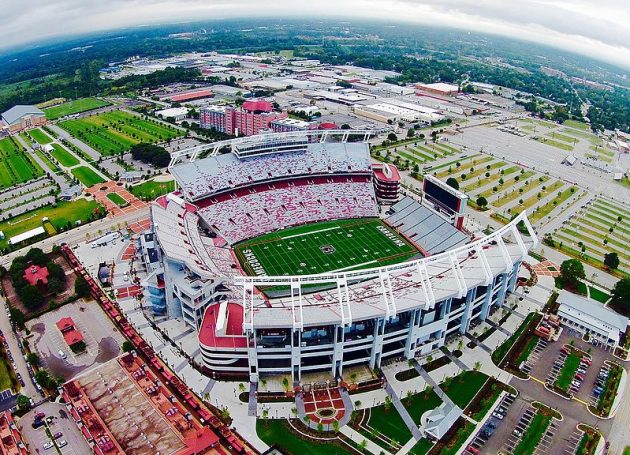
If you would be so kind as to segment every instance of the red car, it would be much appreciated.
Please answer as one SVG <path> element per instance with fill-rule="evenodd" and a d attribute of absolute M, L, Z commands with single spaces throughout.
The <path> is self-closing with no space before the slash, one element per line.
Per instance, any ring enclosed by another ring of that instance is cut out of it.
<path fill-rule="evenodd" d="M 466 450 L 471 453 L 475 455 L 477 455 L 481 452 L 479 450 L 471 445 L 469 445 Z"/>

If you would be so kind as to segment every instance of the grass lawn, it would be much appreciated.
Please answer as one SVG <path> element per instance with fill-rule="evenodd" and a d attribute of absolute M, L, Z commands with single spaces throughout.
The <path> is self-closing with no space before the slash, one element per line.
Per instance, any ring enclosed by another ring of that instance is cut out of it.
<path fill-rule="evenodd" d="M 104 182 L 105 180 L 95 173 L 91 168 L 85 166 L 81 166 L 71 170 L 72 174 L 86 187 L 90 187 L 96 184 Z"/>
<path fill-rule="evenodd" d="M 402 262 L 418 254 L 414 247 L 378 219 L 356 219 L 318 223 L 285 229 L 278 233 L 270 233 L 238 244 L 235 248 L 235 253 L 248 274 L 253 275 L 267 274 L 272 275 L 318 273 L 336 270 L 353 270 Z"/>
<path fill-rule="evenodd" d="M 402 404 L 407 410 L 415 423 L 419 425 L 422 414 L 427 411 L 434 409 L 440 405 L 441 405 L 442 401 L 436 393 L 433 390 L 421 392 L 410 397 L 406 397 L 401 400 Z"/>
<path fill-rule="evenodd" d="M 371 408 L 370 413 L 370 418 L 368 424 L 371 428 L 375 429 L 390 439 L 395 440 L 402 444 L 408 441 L 412 436 L 412 435 L 402 418 L 392 403 L 389 410 L 385 410 L 385 406 L 383 405 Z"/>
<path fill-rule="evenodd" d="M 109 193 L 108 195 L 107 193 L 107 198 L 113 202 L 120 207 L 126 206 L 128 204 L 127 203 L 124 198 L 121 197 L 121 196 L 116 193 Z"/>
<path fill-rule="evenodd" d="M 555 386 L 564 391 L 567 392 L 571 383 L 573 380 L 579 366 L 582 354 L 572 350 L 566 358 L 566 359 L 555 382 Z"/>
<path fill-rule="evenodd" d="M 85 98 L 83 99 L 75 100 L 64 103 L 44 110 L 46 117 L 50 120 L 55 120 L 62 117 L 95 109 L 109 105 L 111 103 L 94 98 Z"/>
<path fill-rule="evenodd" d="M 56 174 L 61 171 L 61 170 L 56 163 L 49 158 L 43 151 L 39 150 L 38 149 L 35 153 L 45 164 L 48 168 L 49 169 Z"/>
<path fill-rule="evenodd" d="M 554 140 L 550 138 L 544 137 L 537 137 L 536 140 L 541 143 L 549 145 L 566 151 L 573 151 L 573 146 L 566 143 Z"/>
<path fill-rule="evenodd" d="M 131 187 L 130 192 L 139 198 L 144 199 L 148 199 L 152 200 L 158 197 L 173 191 L 175 187 L 175 183 L 174 180 L 165 182 L 157 182 L 153 180 L 150 180 Z"/>
<path fill-rule="evenodd" d="M 56 206 L 49 206 L 34 210 L 0 223 L 0 231 L 3 231 L 6 239 L 0 240 L 0 247 L 5 248 L 8 244 L 8 239 L 24 232 L 42 225 L 42 218 L 48 217 L 50 221 L 57 230 L 66 226 L 69 221 L 73 226 L 78 219 L 83 223 L 87 222 L 90 215 L 101 205 L 96 202 L 83 199 L 79 199 L 69 202 L 57 202 Z"/>
<path fill-rule="evenodd" d="M 306 440 L 301 439 L 294 433 L 286 420 L 268 419 L 258 419 L 256 422 L 256 430 L 258 437 L 270 446 L 276 446 L 284 453 L 292 455 L 352 455 L 353 453 L 350 449 L 341 445 L 341 443 L 335 444 L 328 441 L 318 443 L 317 441 L 312 439 Z"/>
<path fill-rule="evenodd" d="M 83 118 L 64 121 L 58 124 L 73 136 L 91 146 L 105 156 L 111 156 L 130 149 L 134 145 L 141 142 L 148 143 L 155 143 L 175 138 L 183 135 L 184 131 L 157 121 L 121 111 L 113 111 Z"/>
<path fill-rule="evenodd" d="M 8 360 L 5 356 L 4 348 L 1 349 L 3 355 L 0 358 L 0 391 L 4 391 L 4 390 L 12 388 L 13 384 L 11 377 L 11 367 Z"/>
<path fill-rule="evenodd" d="M 574 145 L 578 142 L 576 138 L 563 134 L 554 131 L 554 132 L 547 133 L 547 136 L 554 140 L 558 140 Z"/>
<path fill-rule="evenodd" d="M 452 378 L 448 378 L 447 380 L 440 384 L 440 388 L 445 392 L 454 403 L 462 409 L 466 408 L 476 394 L 483 386 L 488 378 L 486 374 L 476 371 L 465 371 Z"/>
<path fill-rule="evenodd" d="M 609 299 L 610 295 L 596 288 L 589 286 L 589 288 L 590 298 L 602 303 L 606 303 Z"/>
<path fill-rule="evenodd" d="M 586 123 L 580 121 L 574 120 L 567 120 L 562 123 L 562 125 L 581 130 L 586 131 L 590 131 L 590 126 Z"/>
<path fill-rule="evenodd" d="M 50 144 L 53 140 L 53 139 L 43 131 L 40 129 L 34 129 L 29 131 L 30 136 L 38 143 L 41 145 Z"/>
<path fill-rule="evenodd" d="M 476 426 L 470 421 L 466 421 L 464 425 L 460 427 L 456 434 L 452 444 L 446 447 L 441 450 L 440 455 L 453 455 L 460 452 L 459 451 L 466 440 L 473 432 Z"/>
<path fill-rule="evenodd" d="M 36 163 L 32 162 L 20 146 L 15 143 L 11 137 L 8 137 L 0 140 L 0 188 L 4 188 L 13 186 L 17 184 L 23 183 L 43 175 L 43 170 Z"/>
<path fill-rule="evenodd" d="M 524 348 L 516 359 L 515 363 L 517 366 L 526 361 L 536 345 L 539 337 L 533 336 L 527 341 L 527 343 Z"/>
<path fill-rule="evenodd" d="M 408 453 L 412 455 L 424 455 L 429 452 L 429 451 L 433 446 L 433 445 L 428 439 L 424 438 L 422 438 L 414 445 Z"/>
<path fill-rule="evenodd" d="M 65 149 L 59 144 L 53 144 L 53 150 L 51 153 L 54 158 L 63 166 L 68 167 L 75 166 L 81 162 L 73 155 Z"/>
<path fill-rule="evenodd" d="M 521 440 L 514 450 L 512 455 L 528 455 L 533 454 L 543 435 L 551 421 L 551 417 L 537 413 L 533 418 L 523 435 Z"/>
<path fill-rule="evenodd" d="M 533 317 L 534 317 L 534 313 L 529 313 L 526 318 L 521 324 L 514 334 L 508 338 L 500 345 L 495 349 L 491 355 L 493 362 L 498 365 L 503 359 L 520 336 L 525 330 Z"/>

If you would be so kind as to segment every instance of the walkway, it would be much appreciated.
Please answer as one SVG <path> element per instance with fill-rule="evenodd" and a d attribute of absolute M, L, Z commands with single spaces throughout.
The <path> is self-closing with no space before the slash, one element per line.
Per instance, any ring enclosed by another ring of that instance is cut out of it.
<path fill-rule="evenodd" d="M 394 406 L 400 415 L 416 441 L 420 440 L 423 437 L 418 427 L 415 423 L 411 417 L 409 413 L 402 403 L 400 399 L 389 383 L 386 383 L 385 390 L 392 400 Z"/>
<path fill-rule="evenodd" d="M 340 432 L 353 441 L 358 444 L 360 444 L 364 441 L 367 443 L 366 448 L 370 453 L 376 454 L 380 454 L 382 453 L 391 455 L 391 452 L 387 451 L 372 441 L 372 440 L 365 437 L 361 434 L 348 425 L 341 427 Z"/>
<path fill-rule="evenodd" d="M 448 349 L 445 349 L 441 351 L 454 363 L 463 371 L 466 371 L 471 369 L 472 368 L 468 366 L 464 363 L 457 357 L 451 353 Z"/>
<path fill-rule="evenodd" d="M 478 340 L 474 337 L 468 333 L 467 333 L 463 335 L 477 346 L 484 350 L 485 351 L 489 354 L 492 354 L 493 351 L 486 345 Z"/>

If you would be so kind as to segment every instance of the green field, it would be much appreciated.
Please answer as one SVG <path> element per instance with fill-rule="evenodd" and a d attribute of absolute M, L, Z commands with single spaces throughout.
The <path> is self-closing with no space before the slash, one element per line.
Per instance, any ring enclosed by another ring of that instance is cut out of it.
<path fill-rule="evenodd" d="M 11 138 L 5 138 L 0 140 L 0 188 L 5 188 L 13 186 L 17 184 L 23 183 L 43 175 L 43 171 L 40 166 L 30 160 L 22 149 L 13 142 Z"/>
<path fill-rule="evenodd" d="M 62 165 L 67 167 L 75 166 L 81 162 L 73 155 L 65 149 L 59 144 L 53 144 L 53 151 L 51 151 L 51 155 Z"/>
<path fill-rule="evenodd" d="M 458 407 L 465 409 L 472 399 L 483 386 L 489 377 L 485 374 L 477 371 L 465 371 L 454 377 L 446 379 L 440 386 L 441 388 Z"/>
<path fill-rule="evenodd" d="M 15 381 L 13 372 L 5 351 L 4 348 L 0 348 L 0 391 L 3 391 L 7 389 L 13 389 Z"/>
<path fill-rule="evenodd" d="M 54 140 L 53 139 L 43 131 L 39 129 L 34 129 L 29 131 L 30 136 L 38 143 L 41 145 L 45 145 L 50 143 Z"/>
<path fill-rule="evenodd" d="M 96 184 L 104 182 L 104 179 L 94 172 L 91 168 L 84 166 L 79 166 L 71 170 L 72 174 L 86 187 L 90 187 Z"/>
<path fill-rule="evenodd" d="M 148 199 L 152 200 L 158 197 L 173 191 L 175 187 L 175 183 L 174 180 L 165 182 L 157 182 L 153 180 L 150 180 L 131 187 L 130 192 L 139 198 L 144 199 Z"/>
<path fill-rule="evenodd" d="M 86 98 L 67 102 L 44 110 L 46 117 L 50 120 L 54 120 L 69 115 L 80 113 L 109 105 L 111 103 L 94 98 Z"/>
<path fill-rule="evenodd" d="M 247 273 L 251 275 L 263 274 L 271 275 L 315 274 L 325 272 L 354 270 L 369 267 L 381 266 L 405 261 L 418 254 L 417 250 L 400 236 L 377 219 L 358 219 L 318 223 L 286 229 L 278 233 L 271 233 L 238 244 L 235 248 L 236 255 Z"/>
<path fill-rule="evenodd" d="M 107 198 L 120 207 L 123 207 L 127 205 L 127 203 L 124 198 L 123 198 L 119 195 L 116 193 L 109 193 L 108 195 L 107 193 Z"/>
<path fill-rule="evenodd" d="M 404 444 L 413 436 L 402 418 L 392 403 L 387 410 L 384 404 L 370 409 L 370 416 L 368 425 L 391 440 L 393 439 L 399 443 Z"/>
<path fill-rule="evenodd" d="M 79 119 L 63 121 L 59 125 L 73 136 L 95 149 L 105 156 L 115 155 L 128 150 L 134 145 L 140 143 L 157 143 L 184 135 L 183 131 L 151 119 L 147 119 L 130 113 L 119 111 L 113 111 Z"/>
<path fill-rule="evenodd" d="M 0 231 L 4 232 L 5 238 L 0 241 L 0 248 L 5 248 L 8 244 L 8 239 L 22 233 L 42 225 L 42 218 L 47 217 L 51 223 L 57 230 L 66 226 L 70 221 L 73 225 L 79 220 L 83 223 L 87 222 L 90 215 L 101 205 L 96 202 L 83 199 L 78 199 L 71 202 L 59 202 L 54 206 L 49 206 L 34 210 L 0 223 Z"/>
<path fill-rule="evenodd" d="M 513 452 L 514 455 L 526 455 L 533 454 L 547 428 L 551 421 L 551 417 L 540 414 L 542 413 L 537 413 L 533 418 L 522 437 L 519 443 L 515 448 Z"/>
<path fill-rule="evenodd" d="M 354 453 L 350 448 L 346 448 L 339 440 L 334 443 L 327 441 L 318 442 L 312 439 L 305 440 L 300 438 L 294 434 L 286 420 L 274 419 L 256 419 L 256 433 L 260 439 L 270 446 L 274 446 L 282 450 L 282 453 L 290 455 L 350 455 Z"/>
<path fill-rule="evenodd" d="M 427 411 L 434 409 L 441 405 L 442 401 L 436 393 L 432 390 L 426 390 L 414 395 L 401 399 L 402 404 L 409 413 L 414 422 L 418 425 L 420 425 L 421 416 Z"/>
<path fill-rule="evenodd" d="M 582 354 L 577 351 L 571 351 L 566 358 L 561 370 L 555 382 L 555 386 L 564 391 L 567 392 L 573 380 L 579 366 L 582 356 Z"/>

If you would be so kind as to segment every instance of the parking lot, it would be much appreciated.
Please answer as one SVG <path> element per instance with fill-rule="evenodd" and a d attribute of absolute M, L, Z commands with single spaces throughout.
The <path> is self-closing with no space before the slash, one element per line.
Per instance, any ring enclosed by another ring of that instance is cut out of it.
<path fill-rule="evenodd" d="M 43 364 L 50 372 L 52 376 L 63 376 L 67 381 L 83 370 L 95 364 L 101 364 L 117 356 L 120 352 L 120 346 L 124 340 L 122 336 L 95 302 L 80 300 L 74 303 L 68 304 L 57 310 L 45 314 L 31 321 L 27 325 L 33 334 L 29 341 L 32 347 L 39 354 Z M 72 317 L 76 329 L 83 335 L 86 346 L 86 351 L 76 354 L 69 349 L 55 323 L 63 317 Z"/>
<path fill-rule="evenodd" d="M 92 453 L 80 430 L 66 409 L 64 405 L 56 403 L 44 402 L 34 410 L 32 410 L 21 418 L 18 424 L 25 439 L 28 443 L 30 453 L 55 453 L 55 450 L 51 449 L 45 450 L 43 447 L 50 439 L 46 433 L 44 425 L 34 430 L 32 427 L 36 414 L 42 412 L 48 417 L 53 417 L 52 421 L 48 424 L 52 434 L 59 433 L 63 434 L 56 441 L 66 440 L 68 444 L 60 448 L 61 453 L 65 455 L 80 455 Z"/>

